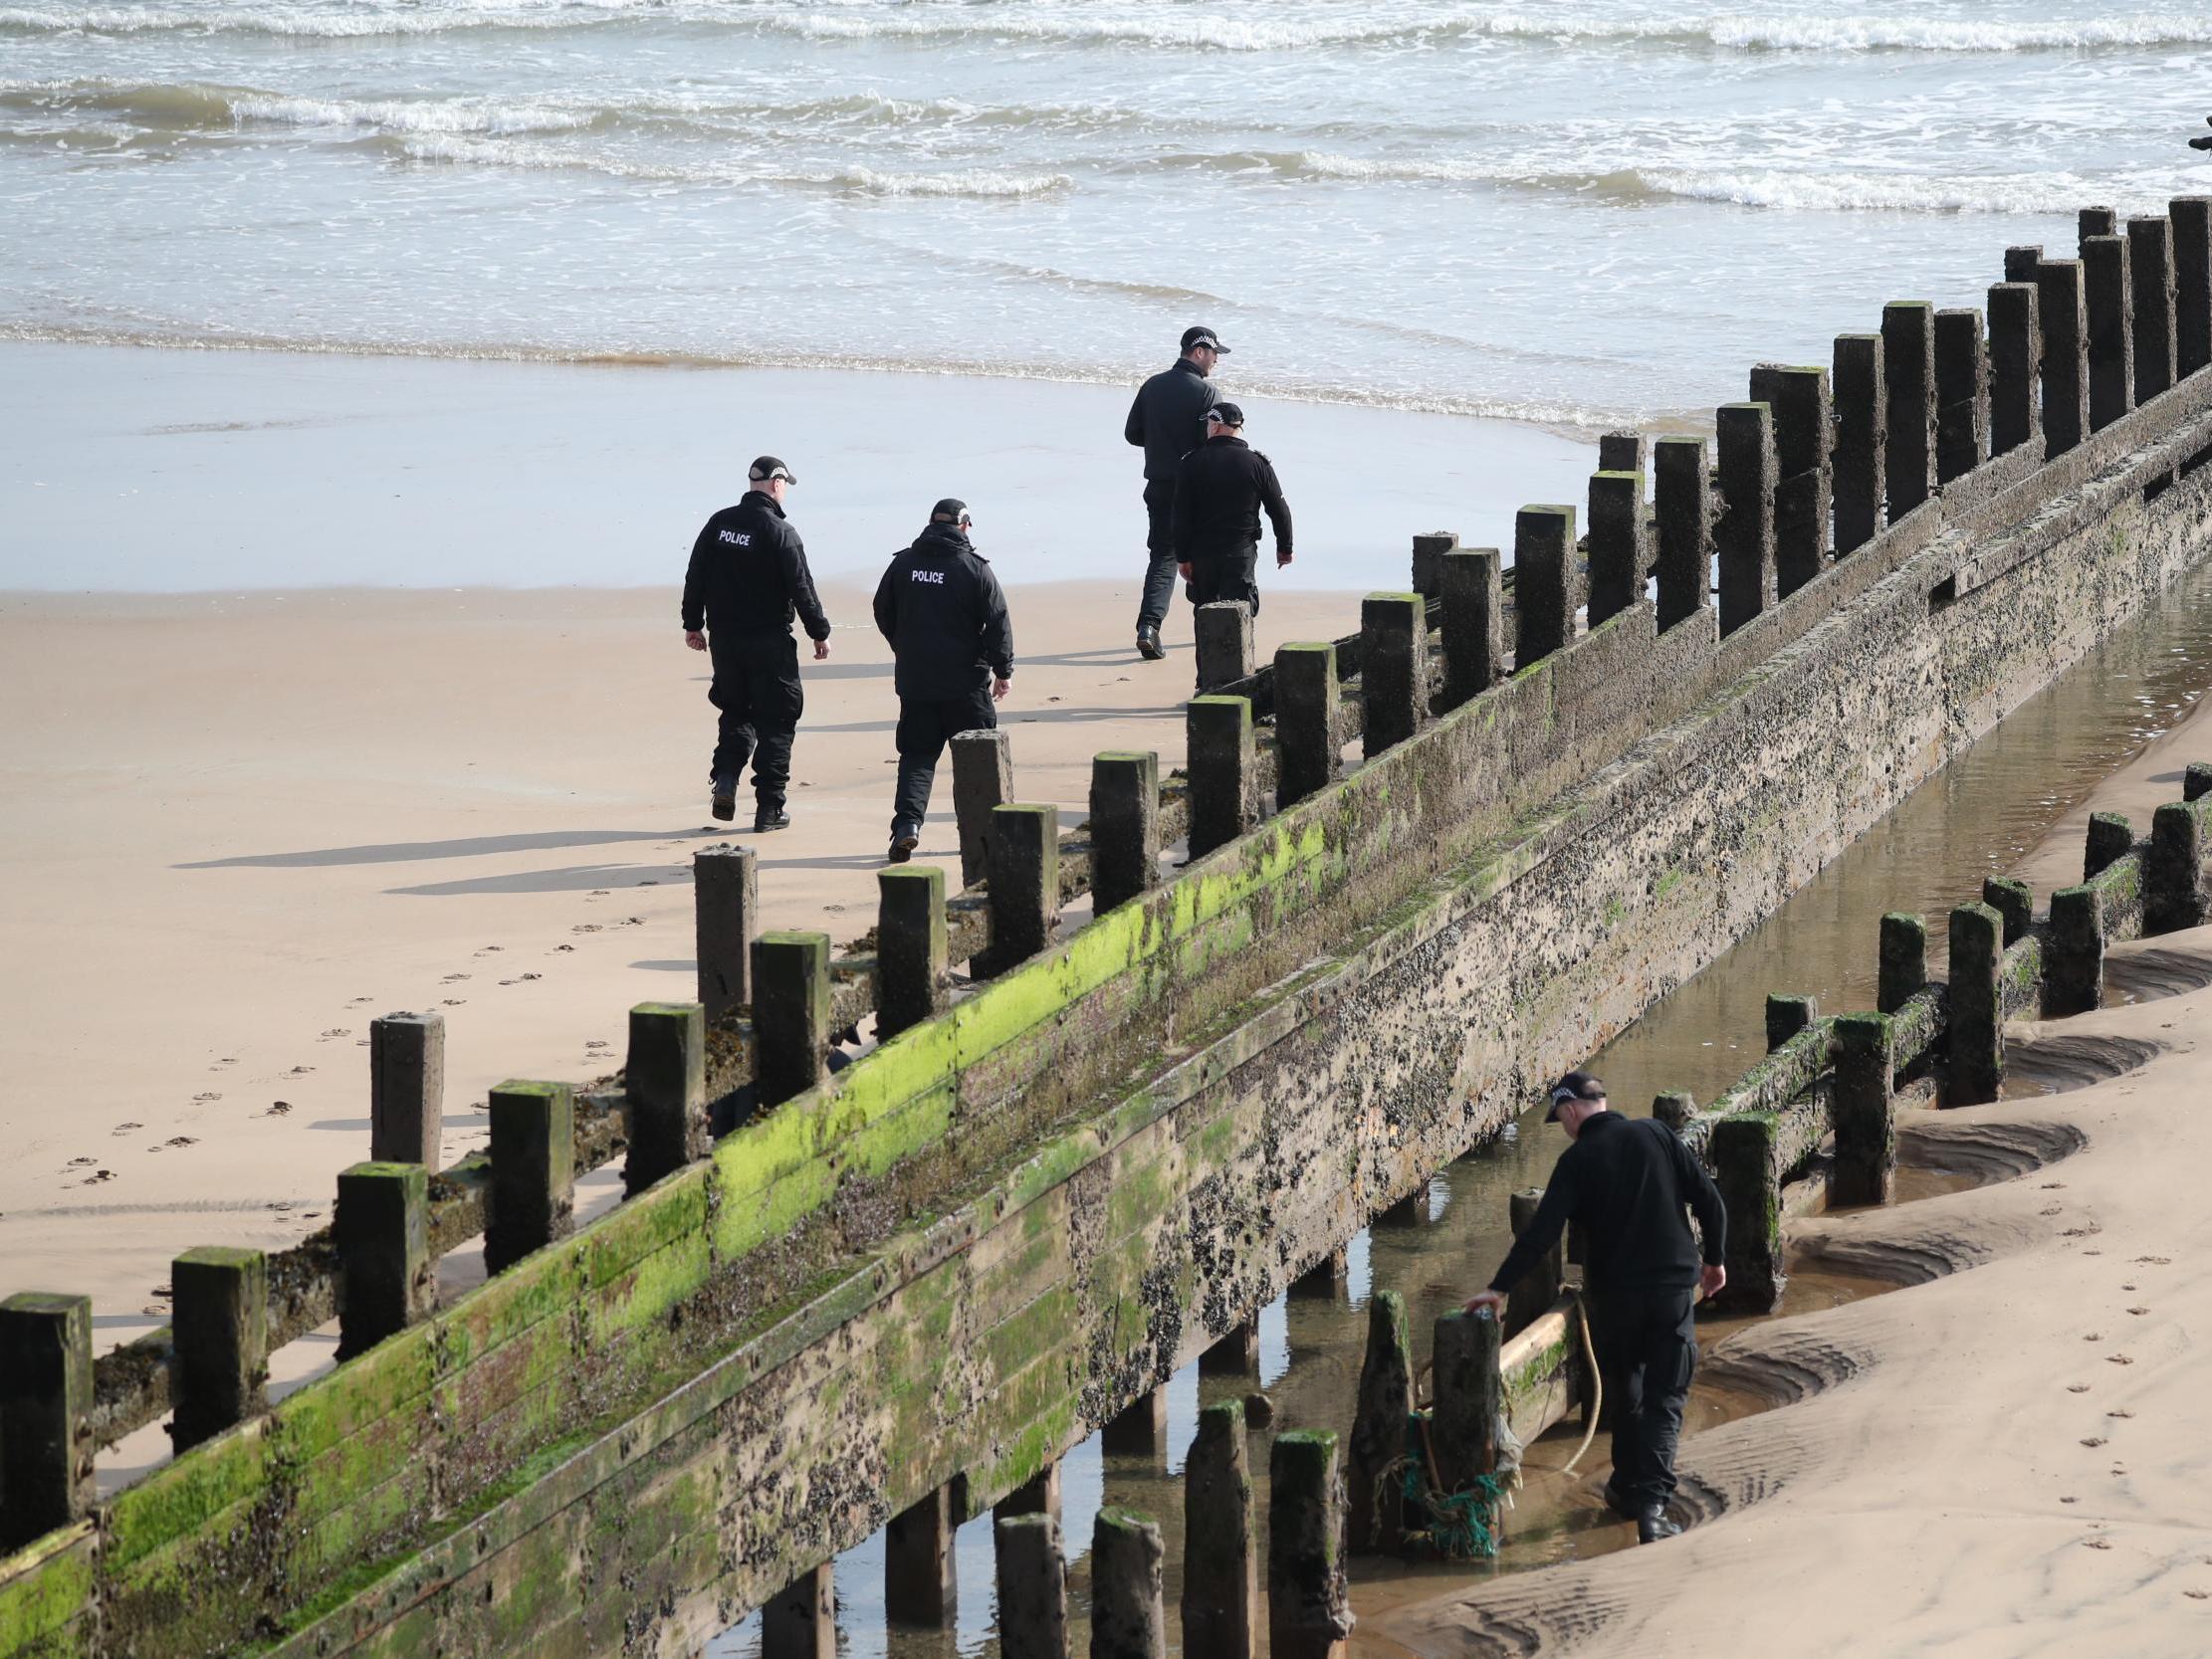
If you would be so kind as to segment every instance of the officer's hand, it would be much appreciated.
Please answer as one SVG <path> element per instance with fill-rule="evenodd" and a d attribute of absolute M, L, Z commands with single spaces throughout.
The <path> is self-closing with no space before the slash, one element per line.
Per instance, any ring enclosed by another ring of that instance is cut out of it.
<path fill-rule="evenodd" d="M 1726 1269 L 1720 1265 L 1706 1265 L 1701 1268 L 1699 1282 L 1700 1293 L 1704 1299 L 1709 1300 L 1718 1294 L 1726 1285 Z"/>
<path fill-rule="evenodd" d="M 1278 548 L 1275 561 L 1278 568 L 1286 567 L 1292 564 L 1294 555 L 1290 551 Z"/>
<path fill-rule="evenodd" d="M 992 688 L 992 698 L 995 703 L 1004 701 L 1010 690 L 1010 680 L 1003 678 L 995 678 Z"/>
<path fill-rule="evenodd" d="M 1493 1317 L 1497 1317 L 1507 1301 L 1505 1294 L 1486 1289 L 1469 1298 L 1462 1306 L 1462 1312 L 1470 1316 L 1487 1312 Z"/>
<path fill-rule="evenodd" d="M 695 630 L 687 630 L 684 636 L 685 642 L 688 647 L 696 651 L 704 651 L 708 649 L 707 641 L 702 632 Z"/>
<path fill-rule="evenodd" d="M 1188 561 L 1181 561 L 1178 566 L 1181 577 L 1186 581 L 1190 581 L 1194 579 L 1192 562 Z"/>
<path fill-rule="evenodd" d="M 830 645 L 828 639 L 821 639 L 813 641 L 813 658 L 817 661 L 823 661 L 828 659 L 830 655 Z"/>

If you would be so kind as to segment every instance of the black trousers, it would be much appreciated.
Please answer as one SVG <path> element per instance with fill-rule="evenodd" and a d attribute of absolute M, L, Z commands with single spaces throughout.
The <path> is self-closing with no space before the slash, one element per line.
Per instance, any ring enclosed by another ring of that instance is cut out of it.
<path fill-rule="evenodd" d="M 937 765 L 950 738 L 964 731 L 995 728 L 995 711 L 987 687 L 980 687 L 968 697 L 949 700 L 901 699 L 896 743 L 899 757 L 897 790 L 891 833 L 895 838 L 904 831 L 919 834 L 929 804 Z"/>
<path fill-rule="evenodd" d="M 716 777 L 740 775 L 751 757 L 756 798 L 762 806 L 782 806 L 787 793 L 793 737 L 804 705 L 795 640 L 790 634 L 743 635 L 719 632 L 709 635 L 713 677 L 708 699 L 721 714 L 711 770 Z"/>
<path fill-rule="evenodd" d="M 1201 553 L 1192 560 L 1192 577 L 1188 588 L 1194 606 L 1207 603 L 1241 600 L 1247 604 L 1255 618 L 1259 610 L 1259 595 L 1256 583 L 1257 543 L 1248 543 L 1217 552 Z"/>
<path fill-rule="evenodd" d="M 1148 563 L 1138 619 L 1139 628 L 1161 626 L 1171 606 L 1178 565 L 1173 542 L 1173 508 L 1176 482 L 1172 479 L 1146 480 L 1143 497 L 1148 516 Z"/>
<path fill-rule="evenodd" d="M 1613 1488 L 1632 1505 L 1666 1504 L 1676 1488 L 1673 1466 L 1686 1396 L 1695 1366 L 1694 1290 L 1686 1288 L 1612 1291 L 1587 1297 L 1593 1338 L 1613 1424 Z"/>

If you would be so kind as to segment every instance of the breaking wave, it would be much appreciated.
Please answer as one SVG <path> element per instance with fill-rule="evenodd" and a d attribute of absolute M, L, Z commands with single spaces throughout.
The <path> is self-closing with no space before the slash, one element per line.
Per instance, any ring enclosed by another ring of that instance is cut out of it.
<path fill-rule="evenodd" d="M 305 38 L 353 39 L 487 29 L 567 30 L 626 24 L 710 25 L 816 40 L 1017 41 L 1230 52 L 1277 52 L 1328 46 L 1412 46 L 1478 38 L 1668 44 L 1695 49 L 1743 52 L 1870 52 L 1995 53 L 2166 47 L 2212 43 L 2212 12 L 2174 9 L 2065 22 L 1916 18 L 1880 14 L 1795 17 L 1620 15 L 1532 8 L 1394 10 L 1339 17 L 1137 8 L 1105 16 L 1096 8 L 1028 12 L 991 6 L 777 9 L 750 0 L 482 0 L 481 4 L 302 6 L 261 5 L 0 6 L 0 33 L 244 33 Z"/>
<path fill-rule="evenodd" d="M 518 168 L 591 172 L 618 178 L 655 182 L 823 188 L 884 197 L 1027 198 L 1051 194 L 1069 187 L 1073 181 L 1065 174 L 973 168 L 934 172 L 892 172 L 858 166 L 815 171 L 786 171 L 724 165 L 645 161 L 586 154 L 524 140 L 432 135 L 406 140 L 400 150 L 409 160 Z"/>

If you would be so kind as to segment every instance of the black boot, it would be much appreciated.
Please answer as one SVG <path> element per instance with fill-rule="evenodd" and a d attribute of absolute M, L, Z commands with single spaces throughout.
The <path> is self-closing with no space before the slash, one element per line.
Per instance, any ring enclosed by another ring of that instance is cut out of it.
<path fill-rule="evenodd" d="M 714 818 L 723 821 L 729 821 L 735 818 L 735 797 L 739 779 L 733 774 L 719 774 L 712 778 L 711 812 Z"/>
<path fill-rule="evenodd" d="M 756 833 L 765 833 L 788 828 L 790 822 L 782 803 L 762 801 L 759 805 L 754 828 Z"/>
<path fill-rule="evenodd" d="M 1136 643 L 1141 656 L 1146 660 L 1163 660 L 1167 654 L 1160 639 L 1159 630 L 1156 625 L 1147 624 L 1139 626 Z"/>
<path fill-rule="evenodd" d="M 1603 1489 L 1603 1500 L 1609 1510 L 1625 1521 L 1636 1521 L 1640 1519 L 1643 1506 L 1623 1494 L 1609 1477 Z"/>
<path fill-rule="evenodd" d="M 1650 1545 L 1679 1535 L 1681 1527 L 1666 1516 L 1661 1505 L 1652 1504 L 1645 1507 L 1638 1517 L 1639 1545 Z"/>

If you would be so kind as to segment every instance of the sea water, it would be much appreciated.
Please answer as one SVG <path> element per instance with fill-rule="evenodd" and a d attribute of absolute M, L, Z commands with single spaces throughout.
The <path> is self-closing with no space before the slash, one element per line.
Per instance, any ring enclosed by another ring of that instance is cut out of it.
<path fill-rule="evenodd" d="M 1585 432 L 1740 398 L 1750 360 L 1826 360 L 1835 332 L 1873 326 L 1887 298 L 1978 304 L 2009 242 L 2071 248 L 2080 204 L 2153 213 L 2171 194 L 2212 189 L 2212 161 L 2185 146 L 2212 106 L 2212 6 L 2117 7 L 2086 0 L 1767 0 L 1724 13 L 1667 0 L 1566 0 L 1520 7 L 1415 0 L 154 0 L 0 5 L 0 335 L 410 351 L 849 365 L 1125 380 L 1164 363 L 1191 321 L 1221 330 L 1238 396 L 1291 395 L 1497 414 Z"/>

